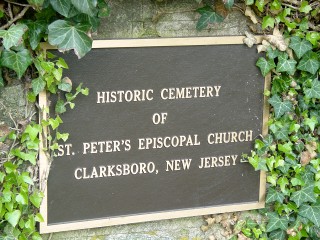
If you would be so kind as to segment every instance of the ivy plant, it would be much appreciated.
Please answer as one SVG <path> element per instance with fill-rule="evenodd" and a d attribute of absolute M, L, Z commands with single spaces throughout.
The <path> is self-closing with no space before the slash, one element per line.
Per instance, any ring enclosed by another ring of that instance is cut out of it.
<path fill-rule="evenodd" d="M 69 67 L 62 57 L 58 58 L 42 47 L 41 42 L 53 45 L 60 51 L 67 51 L 72 50 L 80 58 L 90 51 L 92 43 L 91 32 L 96 30 L 99 24 L 99 19 L 109 15 L 109 7 L 104 0 L 63 1 L 49 0 L 29 0 L 25 1 L 5 1 L 0 10 L 0 36 L 2 44 L 0 50 L 0 88 L 13 83 L 14 79 L 18 79 L 24 84 L 27 90 L 27 100 L 34 104 L 39 94 L 43 91 L 59 96 L 55 108 L 55 113 L 49 113 L 48 109 L 39 109 L 40 113 L 43 111 L 48 114 L 48 119 L 42 119 L 38 124 L 33 113 L 26 119 L 18 121 L 13 120 L 14 127 L 5 126 L 5 131 L 0 131 L 0 147 L 6 148 L 6 151 L 0 151 L 0 239 L 42 239 L 36 227 L 36 222 L 42 222 L 43 218 L 39 212 L 39 208 L 43 197 L 43 193 L 39 186 L 46 184 L 39 181 L 37 160 L 39 152 L 40 137 L 45 129 L 52 134 L 45 138 L 47 142 L 45 150 L 49 158 L 58 147 L 57 140 L 67 141 L 68 133 L 59 133 L 58 128 L 63 121 L 61 114 L 67 111 L 68 107 L 75 108 L 74 100 L 78 94 L 88 95 L 88 89 L 81 86 L 72 86 L 72 80 L 63 76 L 63 70 Z"/>

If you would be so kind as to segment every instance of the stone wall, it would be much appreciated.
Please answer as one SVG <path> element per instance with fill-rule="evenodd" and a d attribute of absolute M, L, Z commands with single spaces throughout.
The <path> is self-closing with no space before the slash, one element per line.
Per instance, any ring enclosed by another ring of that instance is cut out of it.
<path fill-rule="evenodd" d="M 99 29 L 94 35 L 95 39 L 145 38 L 170 37 L 218 36 L 241 35 L 248 29 L 247 24 L 247 20 L 241 12 L 235 10 L 229 14 L 223 23 L 211 25 L 209 28 L 200 32 L 196 30 L 196 25 L 199 15 L 195 11 L 199 6 L 194 0 L 110 0 L 111 13 L 109 18 L 103 20 Z M 43 239 L 48 240 L 96 240 L 100 239 L 113 240 L 125 240 L 129 239 L 144 240 L 172 240 L 176 239 L 183 240 L 213 239 L 222 240 L 227 239 L 228 229 L 225 225 L 220 222 L 216 224 L 210 220 L 206 222 L 204 218 L 200 216 L 188 218 L 175 219 L 144 223 L 84 230 L 64 232 L 43 235 Z M 0 125 L 5 124 L 9 126 L 13 126 L 13 120 L 18 121 L 28 117 L 30 110 L 27 105 L 23 87 L 20 85 L 6 87 L 6 88 L 0 91 Z M 223 215 L 229 225 L 234 224 L 234 220 L 245 219 L 249 213 L 243 213 L 239 214 L 227 214 Z"/>

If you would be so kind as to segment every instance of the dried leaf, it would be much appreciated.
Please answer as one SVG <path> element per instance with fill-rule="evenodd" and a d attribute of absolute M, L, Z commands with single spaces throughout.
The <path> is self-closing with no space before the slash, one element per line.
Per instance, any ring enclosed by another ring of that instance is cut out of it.
<path fill-rule="evenodd" d="M 209 226 L 215 223 L 215 218 L 207 218 L 206 221 L 208 223 L 208 227 Z"/>
<path fill-rule="evenodd" d="M 209 227 L 205 225 L 202 225 L 201 228 L 202 231 L 205 232 L 209 229 Z"/>
<path fill-rule="evenodd" d="M 275 27 L 273 33 L 273 35 L 267 35 L 265 38 L 266 40 L 281 51 L 286 51 L 287 47 L 288 49 L 288 44 L 285 40 L 282 34 L 277 27 Z"/>
<path fill-rule="evenodd" d="M 214 235 L 210 235 L 212 236 L 209 236 L 209 240 L 216 240 L 215 236 Z"/>
<path fill-rule="evenodd" d="M 0 137 L 2 137 L 8 135 L 10 133 L 10 129 L 9 126 L 5 125 L 7 124 L 4 124 L 0 125 Z"/>
<path fill-rule="evenodd" d="M 310 162 L 311 158 L 310 153 L 307 151 L 305 151 L 301 153 L 301 155 L 300 162 L 302 166 L 305 166 Z"/>
<path fill-rule="evenodd" d="M 243 42 L 249 47 L 251 48 L 253 45 L 257 43 L 257 40 L 254 36 L 254 35 L 246 31 L 245 34 L 245 35 L 248 37 L 244 38 Z"/>
<path fill-rule="evenodd" d="M 221 0 L 217 0 L 219 1 L 215 1 L 215 9 L 216 13 L 217 13 L 224 18 L 226 18 L 229 13 L 228 9 L 225 6 L 224 2 Z"/>
<path fill-rule="evenodd" d="M 248 16 L 254 24 L 257 24 L 258 22 L 257 16 L 256 15 L 253 11 L 249 6 L 247 6 L 245 12 L 245 16 Z"/>

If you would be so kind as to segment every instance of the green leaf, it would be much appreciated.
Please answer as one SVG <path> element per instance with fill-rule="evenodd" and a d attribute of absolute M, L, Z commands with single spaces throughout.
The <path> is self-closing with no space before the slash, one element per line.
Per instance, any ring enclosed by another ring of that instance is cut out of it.
<path fill-rule="evenodd" d="M 308 1 L 302 1 L 301 4 L 300 9 L 299 7 L 300 12 L 307 13 L 309 13 L 312 9 L 310 5 L 309 6 Z"/>
<path fill-rule="evenodd" d="M 300 61 L 297 67 L 297 69 L 304 71 L 310 72 L 311 74 L 315 74 L 319 68 L 319 63 L 317 54 L 311 51 L 310 51 L 306 53 Z"/>
<path fill-rule="evenodd" d="M 275 118 L 277 118 L 281 117 L 284 113 L 292 111 L 293 107 L 292 103 L 291 102 L 287 100 L 285 101 L 281 101 L 280 97 L 277 95 L 275 95 L 267 101 L 273 106 L 275 114 Z"/>
<path fill-rule="evenodd" d="M 59 89 L 66 92 L 71 92 L 72 88 L 72 86 L 67 82 L 63 81 L 58 85 L 58 89 Z"/>
<path fill-rule="evenodd" d="M 40 207 L 43 196 L 44 196 L 42 192 L 35 192 L 30 196 L 30 200 L 34 206 L 38 208 Z"/>
<path fill-rule="evenodd" d="M 292 48 L 299 59 L 306 53 L 312 49 L 312 44 L 304 39 L 300 39 L 300 37 L 294 36 L 290 38 L 290 42 L 289 47 Z"/>
<path fill-rule="evenodd" d="M 6 67 L 13 70 L 17 73 L 19 80 L 25 72 L 28 67 L 32 62 L 32 59 L 30 53 L 27 49 L 25 49 L 21 51 L 16 53 L 12 51 L 3 50 L 1 57 L 1 62 L 2 66 Z"/>
<path fill-rule="evenodd" d="M 281 53 L 278 58 L 279 60 L 278 64 L 277 65 L 277 72 L 286 72 L 290 75 L 293 75 L 295 71 L 297 62 L 293 59 L 287 59 L 288 57 L 289 56 L 285 53 Z"/>
<path fill-rule="evenodd" d="M 97 12 L 96 5 L 97 5 L 97 1 L 95 0 L 71 0 L 71 2 L 73 5 L 79 12 L 84 13 L 90 16 L 95 16 Z"/>
<path fill-rule="evenodd" d="M 317 116 L 312 116 L 311 118 L 307 118 L 304 120 L 304 124 L 308 126 L 309 126 L 309 127 L 311 130 L 313 132 L 317 123 L 318 123 L 318 121 L 316 117 Z"/>
<path fill-rule="evenodd" d="M 223 0 L 225 7 L 229 10 L 231 10 L 233 5 L 234 5 L 234 0 Z"/>
<path fill-rule="evenodd" d="M 279 185 L 282 192 L 285 193 L 286 191 L 286 187 L 289 183 L 288 179 L 285 177 L 280 177 L 277 182 Z"/>
<path fill-rule="evenodd" d="M 277 202 L 282 203 L 283 203 L 284 198 L 285 198 L 283 194 L 283 193 L 276 191 L 274 188 L 270 187 L 269 186 L 267 195 L 266 199 L 266 203 L 269 203 L 277 201 Z"/>
<path fill-rule="evenodd" d="M 87 34 L 91 26 L 80 24 L 73 25 L 69 22 L 64 20 L 57 20 L 49 25 L 48 30 L 49 28 L 48 38 L 49 36 L 49 43 L 52 45 L 56 45 L 59 49 L 64 51 L 74 49 L 76 55 L 80 58 L 84 56 L 91 48 L 92 44 L 92 40 Z"/>
<path fill-rule="evenodd" d="M 309 202 L 316 202 L 316 198 L 314 192 L 314 184 L 310 184 L 310 185 L 304 187 L 300 190 L 295 192 L 291 195 L 290 199 L 296 203 L 298 207 L 301 206 L 302 203 Z"/>
<path fill-rule="evenodd" d="M 272 231 L 269 236 L 271 238 L 269 239 L 280 240 L 285 240 L 286 238 L 286 231 L 282 230 L 274 230 L 276 231 Z"/>
<path fill-rule="evenodd" d="M 107 3 L 103 0 L 98 0 L 98 6 L 99 10 L 98 17 L 101 18 L 108 17 L 110 13 L 110 9 Z"/>
<path fill-rule="evenodd" d="M 320 99 L 320 81 L 316 80 L 318 79 L 316 77 L 312 82 L 310 88 L 304 88 L 304 92 L 306 96 L 306 97 L 311 98 L 315 98 Z"/>
<path fill-rule="evenodd" d="M 266 60 L 265 58 L 261 57 L 260 57 L 255 65 L 259 67 L 263 76 L 266 76 L 272 69 L 276 67 L 276 66 L 273 59 Z"/>
<path fill-rule="evenodd" d="M 30 5 L 34 8 L 36 9 L 40 9 L 42 6 L 44 2 L 44 0 L 27 0 Z"/>
<path fill-rule="evenodd" d="M 271 213 L 267 213 L 267 216 L 269 220 L 267 226 L 266 225 L 266 230 L 267 232 L 271 232 L 278 229 L 285 230 L 286 230 L 288 225 L 289 221 L 287 218 L 283 217 L 281 217 L 277 214 L 273 212 L 269 212 Z"/>
<path fill-rule="evenodd" d="M 38 222 L 44 222 L 44 220 L 41 214 L 39 213 L 37 213 L 35 217 L 35 220 Z"/>
<path fill-rule="evenodd" d="M 316 204 L 312 205 L 303 204 L 300 208 L 299 215 L 308 219 L 312 222 L 318 227 L 320 227 L 320 203 L 319 200 Z"/>
<path fill-rule="evenodd" d="M 29 126 L 28 124 L 24 132 L 29 134 L 30 139 L 33 141 L 37 138 L 38 135 L 41 131 L 41 126 L 37 124 L 32 124 L 34 125 L 29 124 Z"/>
<path fill-rule="evenodd" d="M 255 3 L 255 4 L 260 12 L 264 12 L 264 7 L 266 4 L 264 0 L 256 0 Z"/>
<path fill-rule="evenodd" d="M 27 25 L 29 29 L 28 34 L 29 32 L 29 40 L 31 48 L 34 50 L 37 48 L 46 30 L 46 23 L 43 21 L 30 21 Z"/>
<path fill-rule="evenodd" d="M 56 113 L 59 114 L 66 112 L 66 109 L 65 104 L 63 100 L 58 100 L 60 101 L 57 101 L 55 108 Z"/>
<path fill-rule="evenodd" d="M 0 30 L 0 37 L 3 38 L 3 46 L 8 50 L 13 46 L 18 46 L 22 41 L 22 37 L 25 32 L 28 28 L 25 24 L 19 24 L 15 25 L 11 25 L 11 27 L 7 30 Z"/>
<path fill-rule="evenodd" d="M 36 94 L 34 95 L 38 95 L 41 91 L 43 91 L 46 85 L 46 84 L 42 77 L 38 77 L 38 78 L 32 80 L 32 84 L 31 82 L 33 91 Z"/>
<path fill-rule="evenodd" d="M 27 205 L 28 203 L 28 197 L 27 193 L 23 192 L 20 192 L 16 197 L 17 204 L 18 203 L 22 205 Z"/>
<path fill-rule="evenodd" d="M 65 17 L 70 17 L 69 15 L 70 9 L 71 11 L 72 4 L 70 0 L 50 0 L 50 3 L 55 11 L 57 11 L 57 12 Z"/>
<path fill-rule="evenodd" d="M 16 226 L 21 216 L 21 211 L 19 210 L 14 210 L 16 211 L 6 213 L 5 218 L 14 228 Z"/>
<path fill-rule="evenodd" d="M 211 7 L 207 6 L 204 7 L 197 10 L 201 15 L 200 19 L 198 21 L 196 28 L 198 30 L 202 30 L 204 29 L 210 24 L 216 23 L 223 22 L 224 18 L 213 10 Z"/>
<path fill-rule="evenodd" d="M 317 45 L 319 40 L 320 40 L 320 33 L 318 32 L 312 32 L 308 31 L 306 35 L 306 39 L 315 46 Z"/>
<path fill-rule="evenodd" d="M 264 16 L 266 17 L 263 17 L 262 25 L 262 29 L 264 29 L 268 27 L 273 28 L 274 28 L 275 20 L 274 18 L 269 16 Z"/>
<path fill-rule="evenodd" d="M 68 65 L 67 64 L 63 58 L 59 58 L 57 62 L 56 61 L 56 65 L 60 68 L 63 68 L 68 69 Z"/>

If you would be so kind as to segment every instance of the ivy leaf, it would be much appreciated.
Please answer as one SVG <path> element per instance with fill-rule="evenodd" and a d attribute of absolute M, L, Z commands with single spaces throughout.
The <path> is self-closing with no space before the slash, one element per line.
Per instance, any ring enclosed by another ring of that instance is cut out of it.
<path fill-rule="evenodd" d="M 276 67 L 276 66 L 273 59 L 266 60 L 265 58 L 261 57 L 260 57 L 255 65 L 259 67 L 263 76 L 266 76 L 272 69 Z"/>
<path fill-rule="evenodd" d="M 8 50 L 13 46 L 18 46 L 22 41 L 22 37 L 25 32 L 28 28 L 25 24 L 19 24 L 15 25 L 11 25 L 11 27 L 7 30 L 0 30 L 0 37 L 3 38 L 3 46 Z"/>
<path fill-rule="evenodd" d="M 284 101 L 281 101 L 280 97 L 277 95 L 275 95 L 267 101 L 273 106 L 275 114 L 275 118 L 277 118 L 281 117 L 284 113 L 289 112 L 291 111 L 293 107 L 292 103 L 288 100 Z"/>
<path fill-rule="evenodd" d="M 198 30 L 202 30 L 208 26 L 208 24 L 212 24 L 216 22 L 218 23 L 223 21 L 224 19 L 223 17 L 214 11 L 213 10 L 211 7 L 207 6 L 204 7 L 197 10 L 201 15 L 200 19 L 198 21 L 196 28 Z"/>
<path fill-rule="evenodd" d="M 302 203 L 309 202 L 316 202 L 316 198 L 314 192 L 314 184 L 310 184 L 310 185 L 304 187 L 300 190 L 295 192 L 291 195 L 290 199 L 296 203 L 298 207 L 301 206 Z"/>
<path fill-rule="evenodd" d="M 26 193 L 22 192 L 20 192 L 16 197 L 17 204 L 18 203 L 21 205 L 27 205 L 28 203 L 28 195 Z"/>
<path fill-rule="evenodd" d="M 38 208 L 40 207 L 43 196 L 43 193 L 39 192 L 35 192 L 30 196 L 30 200 L 34 206 Z"/>
<path fill-rule="evenodd" d="M 302 1 L 300 8 L 299 7 L 300 12 L 307 13 L 309 13 L 312 9 L 310 5 L 309 6 L 308 1 Z"/>
<path fill-rule="evenodd" d="M 320 39 L 320 33 L 318 32 L 307 32 L 306 38 L 310 43 L 311 41 L 312 45 L 316 46 L 318 42 Z"/>
<path fill-rule="evenodd" d="M 264 7 L 266 4 L 264 0 L 256 0 L 255 4 L 260 12 L 264 12 Z"/>
<path fill-rule="evenodd" d="M 29 134 L 30 139 L 33 141 L 35 141 L 35 140 L 40 132 L 41 132 L 41 126 L 37 124 L 32 124 L 34 125 L 29 124 L 26 128 L 24 132 L 25 133 Z"/>
<path fill-rule="evenodd" d="M 233 5 L 234 5 L 234 0 L 223 0 L 223 2 L 225 6 L 228 10 L 231 10 Z"/>
<path fill-rule="evenodd" d="M 55 11 L 57 11 L 57 12 L 65 17 L 70 17 L 69 14 L 69 13 L 71 9 L 72 5 L 70 0 L 50 0 L 50 3 Z"/>
<path fill-rule="evenodd" d="M 42 91 L 43 91 L 46 85 L 46 84 L 42 77 L 39 77 L 37 78 L 31 81 L 33 82 L 31 83 L 32 85 L 33 92 L 37 95 Z"/>
<path fill-rule="evenodd" d="M 59 50 L 67 51 L 66 50 L 74 49 L 76 55 L 80 58 L 84 56 L 91 48 L 92 44 L 92 40 L 87 34 L 90 28 L 89 25 L 78 24 L 74 25 L 68 21 L 62 20 L 57 20 L 48 26 L 49 31 L 48 36 L 50 44 L 58 46 Z"/>
<path fill-rule="evenodd" d="M 289 56 L 285 53 L 283 53 L 278 56 L 279 61 L 277 65 L 277 72 L 286 72 L 290 75 L 292 75 L 294 74 L 297 62 L 293 59 L 287 59 L 288 57 Z"/>
<path fill-rule="evenodd" d="M 57 101 L 55 108 L 56 113 L 60 114 L 66 112 L 66 108 L 63 100 L 58 100 L 60 101 Z"/>
<path fill-rule="evenodd" d="M 283 193 L 276 191 L 274 188 L 270 187 L 269 186 L 267 195 L 266 199 L 266 203 L 269 203 L 277 201 L 277 202 L 282 203 L 283 203 L 284 198 L 285 198 L 283 194 Z"/>
<path fill-rule="evenodd" d="M 275 20 L 274 18 L 269 16 L 264 16 L 266 17 L 263 17 L 262 25 L 262 29 L 264 29 L 268 27 L 273 28 L 274 28 Z"/>
<path fill-rule="evenodd" d="M 36 9 L 40 9 L 42 6 L 44 2 L 44 0 L 27 0 L 30 5 L 32 5 L 32 7 Z"/>
<path fill-rule="evenodd" d="M 300 37 L 296 36 L 294 36 L 290 38 L 290 42 L 289 47 L 293 49 L 298 58 L 300 59 L 304 54 L 312 49 L 312 44 L 304 39 L 301 40 Z"/>
<path fill-rule="evenodd" d="M 288 138 L 289 132 L 289 130 L 287 126 L 283 127 L 274 132 L 274 135 L 277 140 L 285 140 L 283 141 L 290 139 Z"/>
<path fill-rule="evenodd" d="M 267 212 L 267 216 L 269 220 L 267 227 L 266 225 L 266 230 L 267 232 L 271 232 L 278 229 L 285 230 L 286 230 L 289 222 L 289 220 L 284 217 L 281 217 L 277 214 L 273 212 L 269 212 L 268 214 Z"/>
<path fill-rule="evenodd" d="M 28 50 L 26 49 L 16 53 L 12 51 L 3 50 L 1 57 L 1 62 L 2 66 L 6 67 L 13 70 L 17 73 L 19 79 L 20 79 L 28 67 L 32 62 L 32 59 L 30 54 Z"/>
<path fill-rule="evenodd" d="M 315 74 L 319 68 L 319 63 L 317 54 L 311 51 L 308 51 L 303 57 L 299 63 L 297 67 L 297 69 L 304 71 L 311 72 L 309 73 Z"/>
<path fill-rule="evenodd" d="M 284 194 L 286 191 L 286 185 L 290 184 L 289 183 L 288 179 L 285 177 L 280 177 L 277 182 L 280 187 L 281 190 Z"/>
<path fill-rule="evenodd" d="M 318 121 L 316 117 L 317 116 L 312 116 L 311 118 L 307 118 L 304 120 L 304 124 L 308 126 L 311 130 L 313 132 L 317 123 L 318 123 Z"/>
<path fill-rule="evenodd" d="M 76 0 L 71 0 L 71 2 L 73 5 L 79 12 L 84 13 L 90 16 L 95 16 L 97 12 L 96 9 L 97 1 L 95 0 L 80 0 L 82 1 Z"/>
<path fill-rule="evenodd" d="M 46 30 L 46 25 L 44 21 L 30 21 L 27 25 L 29 29 L 29 38 L 28 38 L 32 49 L 35 50 L 39 44 Z"/>
<path fill-rule="evenodd" d="M 312 222 L 318 227 L 320 227 L 320 202 L 318 201 L 317 203 L 313 205 L 303 204 L 300 208 L 299 215 L 308 219 Z"/>
<path fill-rule="evenodd" d="M 6 213 L 5 218 L 14 228 L 16 226 L 21 216 L 21 211 L 19 210 L 14 210 L 16 211 Z"/>
<path fill-rule="evenodd" d="M 98 6 L 99 10 L 98 17 L 101 18 L 108 17 L 110 13 L 110 9 L 107 3 L 103 0 L 98 0 Z"/>
<path fill-rule="evenodd" d="M 285 240 L 286 236 L 286 231 L 282 230 L 274 230 L 276 231 L 272 231 L 269 236 L 271 240 L 272 239 L 281 240 Z"/>
<path fill-rule="evenodd" d="M 311 98 L 315 98 L 320 99 L 320 81 L 316 80 L 318 79 L 316 77 L 312 82 L 310 88 L 306 88 L 305 87 L 304 92 L 306 96 L 306 97 Z"/>

